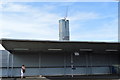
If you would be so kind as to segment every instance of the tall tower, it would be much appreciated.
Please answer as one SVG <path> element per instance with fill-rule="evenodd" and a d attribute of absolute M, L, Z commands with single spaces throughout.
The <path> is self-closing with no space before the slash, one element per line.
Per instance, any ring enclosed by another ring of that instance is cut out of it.
<path fill-rule="evenodd" d="M 69 20 L 66 20 L 66 18 L 64 19 L 59 20 L 59 40 L 69 40 Z"/>

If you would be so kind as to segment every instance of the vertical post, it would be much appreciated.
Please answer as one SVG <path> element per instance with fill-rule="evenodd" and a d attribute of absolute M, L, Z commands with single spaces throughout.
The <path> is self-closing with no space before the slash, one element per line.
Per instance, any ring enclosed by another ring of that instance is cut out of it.
<path fill-rule="evenodd" d="M 14 64 L 13 66 L 14 62 L 13 59 L 14 57 L 12 53 L 12 68 L 11 73 L 11 77 L 13 77 L 13 68 Z"/>
<path fill-rule="evenodd" d="M 0 80 L 1 79 L 3 75 L 2 72 L 3 68 L 2 70 L 3 65 L 2 67 L 3 59 L 3 52 L 4 51 L 0 50 L 0 78 L 1 76 Z"/>
<path fill-rule="evenodd" d="M 64 53 L 64 77 L 66 74 L 66 53 Z"/>
<path fill-rule="evenodd" d="M 8 52 L 7 61 L 7 75 L 9 78 L 9 58 L 10 54 Z"/>
<path fill-rule="evenodd" d="M 93 74 L 92 71 L 92 55 L 90 53 L 90 65 L 91 71 L 90 69 L 91 72 L 91 76 Z"/>
<path fill-rule="evenodd" d="M 88 54 L 86 54 L 86 75 L 88 75 L 88 71 L 87 73 L 88 69 Z"/>
<path fill-rule="evenodd" d="M 111 59 L 111 55 L 112 54 L 108 55 L 109 63 L 109 74 L 112 74 L 112 68 Z"/>
<path fill-rule="evenodd" d="M 120 54 L 119 54 L 118 55 L 118 78 L 120 78 Z M 118 53 L 120 53 L 120 51 L 118 52 Z"/>
<path fill-rule="evenodd" d="M 74 68 L 73 62 L 74 64 L 73 59 L 73 53 L 71 53 L 71 75 L 73 78 L 73 66 Z"/>
<path fill-rule="evenodd" d="M 117 54 L 118 63 L 117 66 L 117 73 L 119 79 L 120 74 L 120 70 L 119 59 L 119 54 Z"/>
<path fill-rule="evenodd" d="M 41 67 L 41 53 L 39 53 L 39 75 L 41 78 L 41 71 L 40 73 Z"/>

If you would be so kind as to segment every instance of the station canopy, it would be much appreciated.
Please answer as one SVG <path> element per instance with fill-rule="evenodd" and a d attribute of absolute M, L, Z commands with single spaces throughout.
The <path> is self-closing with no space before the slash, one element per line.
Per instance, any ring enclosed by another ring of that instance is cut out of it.
<path fill-rule="evenodd" d="M 120 49 L 120 43 L 116 42 L 89 42 L 73 41 L 48 41 L 32 40 L 26 40 L 10 39 L 1 39 L 1 43 L 2 41 L 1 45 L 7 50 L 13 54 L 22 53 L 20 52 L 24 53 L 28 53 L 31 52 L 36 53 L 34 52 L 49 53 L 64 53 L 62 52 L 66 53 L 79 52 L 79 53 L 84 52 L 100 53 L 119 53 Z"/>

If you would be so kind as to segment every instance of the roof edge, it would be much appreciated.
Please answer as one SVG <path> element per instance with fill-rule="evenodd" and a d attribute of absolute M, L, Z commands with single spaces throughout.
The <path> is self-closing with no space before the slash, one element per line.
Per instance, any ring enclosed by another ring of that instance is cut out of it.
<path fill-rule="evenodd" d="M 97 42 L 93 41 L 89 42 L 91 41 L 65 41 L 67 40 L 63 41 L 61 41 L 57 40 L 59 41 L 55 40 L 39 40 L 25 39 L 10 39 L 6 38 L 2 38 L 0 39 L 0 43 L 1 45 L 2 41 L 14 41 L 27 42 L 58 42 L 62 43 L 60 42 L 71 43 L 69 42 L 74 43 L 120 43 L 120 42 L 106 42 L 96 41 Z"/>

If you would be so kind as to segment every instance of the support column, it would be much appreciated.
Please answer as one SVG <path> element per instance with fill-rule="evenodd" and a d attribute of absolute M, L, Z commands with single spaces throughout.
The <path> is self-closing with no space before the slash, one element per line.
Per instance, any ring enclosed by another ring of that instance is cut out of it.
<path fill-rule="evenodd" d="M 74 77 L 73 72 L 74 64 L 73 66 L 74 61 L 73 60 L 73 53 L 71 53 L 71 76 Z"/>
<path fill-rule="evenodd" d="M 88 69 L 88 52 L 86 55 L 86 75 L 88 75 L 88 71 L 87 73 Z"/>
<path fill-rule="evenodd" d="M 118 73 L 117 71 L 118 75 L 119 80 L 120 78 L 120 54 L 116 54 L 118 55 Z M 120 52 L 120 51 L 119 50 L 119 52 Z"/>
<path fill-rule="evenodd" d="M 8 51 L 7 62 L 7 77 L 9 77 L 9 62 L 10 58 L 9 60 L 10 54 Z"/>
<path fill-rule="evenodd" d="M 39 53 L 39 74 L 41 78 L 41 53 Z"/>
<path fill-rule="evenodd" d="M 92 67 L 92 56 L 91 52 L 89 56 L 90 58 L 90 66 L 91 70 L 90 68 L 91 73 L 90 71 L 91 75 L 93 74 Z"/>
<path fill-rule="evenodd" d="M 12 61 L 11 72 L 11 77 L 13 77 L 13 73 L 14 61 L 14 55 L 12 53 Z"/>
<path fill-rule="evenodd" d="M 108 56 L 109 62 L 109 74 L 112 74 L 112 67 L 111 60 L 111 56 L 110 52 Z"/>
<path fill-rule="evenodd" d="M 66 53 L 64 53 L 64 77 L 66 74 Z"/>

